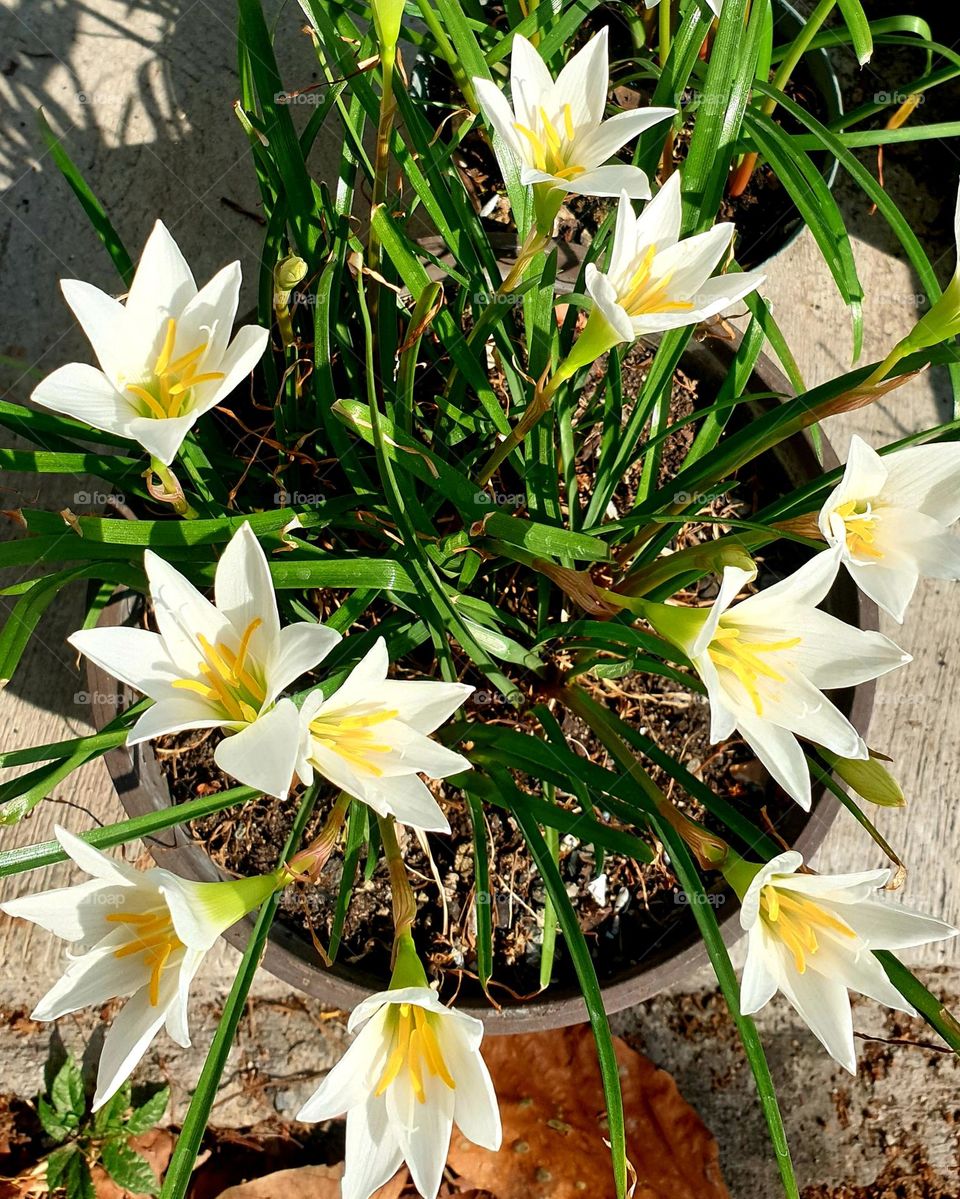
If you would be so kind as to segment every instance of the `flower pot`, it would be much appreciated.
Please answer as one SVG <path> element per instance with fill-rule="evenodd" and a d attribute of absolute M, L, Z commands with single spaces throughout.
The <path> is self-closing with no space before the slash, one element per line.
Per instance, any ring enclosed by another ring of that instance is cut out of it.
<path fill-rule="evenodd" d="M 310 940 L 277 923 L 271 931 L 263 963 L 267 970 L 288 984 L 330 1004 L 350 1009 L 372 991 L 384 988 L 387 980 L 341 964 L 324 969 Z M 651 997 L 708 962 L 706 952 L 691 922 L 649 946 L 641 961 L 603 984 L 604 1004 L 611 1013 Z M 170 807 L 171 796 L 151 744 L 113 749 L 104 757 L 122 805 L 131 818 Z M 509 1033 L 565 1026 L 587 1018 L 580 994 L 560 988 L 532 1001 L 496 1010 L 482 1000 L 462 1003 L 483 1019 L 490 1033 Z M 147 846 L 157 863 L 189 879 L 215 881 L 224 875 L 184 828 L 173 828 L 148 839 Z M 816 788 L 810 814 L 792 804 L 778 831 L 807 858 L 819 847 L 840 806 L 822 785 Z M 730 368 L 737 344 L 731 340 L 708 343 L 691 342 L 681 367 L 705 384 L 711 393 L 718 389 Z M 135 698 L 90 661 L 87 670 L 95 726 L 99 731 Z M 845 572 L 841 574 L 824 607 L 836 615 L 862 628 L 876 629 L 876 607 L 858 592 Z M 776 452 L 786 484 L 792 487 L 818 476 L 822 470 L 809 438 L 797 435 Z M 868 683 L 832 697 L 861 734 L 865 735 L 873 702 L 874 683 Z M 750 383 L 750 391 L 790 394 L 789 384 L 770 360 L 761 355 Z M 740 935 L 736 901 L 731 892 L 717 914 L 726 940 L 731 943 Z M 117 626 L 131 619 L 134 603 L 129 596 L 112 602 L 101 615 L 101 624 Z M 231 943 L 242 948 L 253 926 L 250 916 L 224 934 Z M 830 447 L 823 443 L 824 468 L 831 469 L 839 464 Z"/>

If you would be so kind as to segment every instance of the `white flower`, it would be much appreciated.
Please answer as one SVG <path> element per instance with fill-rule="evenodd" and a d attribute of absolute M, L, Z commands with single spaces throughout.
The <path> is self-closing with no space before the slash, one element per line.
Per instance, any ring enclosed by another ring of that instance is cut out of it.
<path fill-rule="evenodd" d="M 340 639 L 339 634 L 323 625 L 304 621 L 281 628 L 267 557 L 248 523 L 244 523 L 232 538 L 216 566 L 214 606 L 176 570 L 149 550 L 144 557 L 158 633 L 136 628 L 91 629 L 72 634 L 70 643 L 109 673 L 155 700 L 131 729 L 128 745 L 188 729 L 220 728 L 229 734 L 216 746 L 215 761 L 230 776 L 282 799 L 287 793 L 295 771 L 301 739 L 299 711 L 291 699 L 278 699 L 282 691 L 301 675 L 317 666 Z"/>
<path fill-rule="evenodd" d="M 957 930 L 943 922 L 873 895 L 887 882 L 890 872 L 885 869 L 838 875 L 795 874 L 804 861 L 799 853 L 789 850 L 760 868 L 743 894 L 740 918 L 742 927 L 748 932 L 748 948 L 741 986 L 741 1009 L 746 1015 L 760 1010 L 779 989 L 829 1052 L 850 1073 L 857 1071 L 848 988 L 897 1010 L 915 1014 L 885 974 L 872 950 L 896 950 L 942 940 L 956 935 Z M 739 869 L 748 873 L 754 867 L 741 863 Z"/>
<path fill-rule="evenodd" d="M 881 457 L 856 435 L 851 440 L 844 476 L 823 506 L 819 516 L 820 529 L 828 542 L 839 549 L 840 556 L 859 588 L 900 623 L 920 577 L 955 580 L 960 578 L 960 541 L 946 530 L 960 517 L 960 442 L 909 447 Z"/>
<path fill-rule="evenodd" d="M 866 760 L 868 748 L 845 716 L 822 694 L 822 690 L 849 687 L 880 676 L 912 659 L 881 633 L 859 629 L 817 608 L 830 590 L 840 566 L 836 551 L 823 551 L 782 581 L 733 605 L 735 597 L 757 572 L 726 566 L 717 599 L 710 610 L 647 604 L 648 620 L 686 652 L 706 686 L 711 710 L 711 742 L 719 742 L 738 730 L 774 778 L 805 810 L 811 806 L 811 782 L 799 736 L 845 758 Z"/>
<path fill-rule="evenodd" d="M 621 163 L 604 164 L 629 141 L 649 127 L 675 114 L 672 108 L 641 108 L 620 112 L 604 121 L 609 83 L 608 34 L 606 26 L 566 64 L 554 82 L 541 56 L 523 35 L 514 36 L 511 53 L 512 106 L 492 81 L 475 77 L 473 83 L 483 113 L 520 165 L 522 184 L 539 185 L 557 194 L 557 206 L 566 193 L 614 197 L 622 191 L 639 200 L 651 195 L 647 176 L 640 168 Z"/>
<path fill-rule="evenodd" d="M 380 638 L 331 697 L 325 700 L 319 689 L 307 697 L 302 706 L 303 743 L 297 772 L 305 784 L 311 782 L 314 769 L 340 789 L 366 803 L 378 813 L 424 830 L 449 832 L 449 823 L 419 773 L 438 780 L 471 768 L 466 758 L 430 739 L 429 735 L 463 704 L 474 688 L 458 683 L 388 679 L 389 660 L 384 640 Z"/>
<path fill-rule="evenodd" d="M 33 1010 L 32 1019 L 49 1022 L 86 1007 L 103 1005 L 114 998 L 129 997 L 106 1034 L 100 1059 L 94 1110 L 104 1105 L 129 1076 L 162 1025 L 178 1045 L 190 1047 L 187 1008 L 190 985 L 204 957 L 223 931 L 267 898 L 282 881 L 279 874 L 221 883 L 189 882 L 157 867 L 142 872 L 108 857 L 59 826 L 55 833 L 63 849 L 92 879 L 78 885 L 33 894 L 1 903 L 0 911 L 28 920 L 79 947 L 63 975 Z"/>
<path fill-rule="evenodd" d="M 436 1199 L 454 1120 L 465 1138 L 490 1150 L 498 1150 L 502 1136 L 498 1105 L 489 1074 L 479 1051 L 483 1024 L 477 1019 L 443 1006 L 433 991 L 426 985 L 396 988 L 371 995 L 352 1012 L 348 1027 L 351 1032 L 361 1029 L 354 1042 L 299 1113 L 298 1120 L 316 1122 L 346 1113 L 346 1167 L 342 1182 L 342 1199 L 366 1199 L 393 1176 L 403 1160 L 407 1163 L 416 1188 L 425 1199 Z"/>
<path fill-rule="evenodd" d="M 616 334 L 615 341 L 630 342 L 643 335 L 694 324 L 714 316 L 762 284 L 764 273 L 753 271 L 710 277 L 731 246 L 735 230 L 731 223 L 721 223 L 702 233 L 680 240 L 682 203 L 680 173 L 674 172 L 637 218 L 626 192 L 621 195 L 609 268 L 605 273 L 589 262 L 585 272 L 585 285 L 597 311 Z"/>
<path fill-rule="evenodd" d="M 157 220 L 144 249 L 125 304 L 83 281 L 63 280 L 61 286 L 66 299 L 89 340 L 101 367 L 72 362 L 53 372 L 33 390 L 32 399 L 41 406 L 78 419 L 92 427 L 135 440 L 166 466 L 172 462 L 195 420 L 221 402 L 255 366 L 267 345 L 269 331 L 257 326 L 244 326 L 230 339 L 237 308 L 241 274 L 239 261 L 226 266 L 199 292 L 184 256 L 163 224 Z"/>

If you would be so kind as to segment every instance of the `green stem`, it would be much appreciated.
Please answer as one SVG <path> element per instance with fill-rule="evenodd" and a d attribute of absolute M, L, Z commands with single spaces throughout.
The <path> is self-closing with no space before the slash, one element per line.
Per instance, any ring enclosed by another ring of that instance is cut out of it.
<path fill-rule="evenodd" d="M 865 389 L 881 382 L 892 369 L 910 352 L 910 348 L 905 346 L 904 342 L 900 342 L 891 350 L 885 358 L 860 386 Z"/>
<path fill-rule="evenodd" d="M 805 21 L 800 31 L 781 62 L 774 76 L 771 87 L 782 92 L 791 78 L 793 72 L 836 4 L 836 0 L 820 0 L 813 12 Z M 775 111 L 778 102 L 772 97 L 766 97 L 761 109 L 767 117 Z"/>
<path fill-rule="evenodd" d="M 390 876 L 395 933 L 394 952 L 395 956 L 401 940 L 411 936 L 417 910 L 415 897 L 409 882 L 406 868 L 396 835 L 394 818 L 378 816 L 381 838 Z"/>
<path fill-rule="evenodd" d="M 387 199 L 391 135 L 397 106 L 393 89 L 396 60 L 395 48 L 381 48 L 382 89 L 374 159 L 374 172 L 372 196 L 372 213 L 382 206 Z M 368 238 L 368 261 L 370 269 L 376 272 L 379 268 L 380 254 L 380 240 L 373 221 L 371 221 Z"/>
<path fill-rule="evenodd" d="M 464 68 L 438 17 L 434 3 L 430 0 L 417 0 L 421 15 L 436 43 L 440 53 L 450 68 L 456 82 L 461 91 L 469 109 L 475 114 L 480 110 L 471 80 Z"/>
<path fill-rule="evenodd" d="M 185 519 L 195 519 L 200 515 L 186 500 L 182 487 L 170 468 L 155 457 L 151 457 L 150 464 L 150 471 L 160 479 L 166 493 L 163 502 L 167 502 L 172 505 L 176 513 Z M 162 498 L 151 492 L 158 499 Z"/>
<path fill-rule="evenodd" d="M 318 836 L 284 866 L 284 885 L 297 881 L 317 882 L 333 850 L 336 846 L 347 812 L 353 800 L 352 796 L 345 792 L 340 792 Z"/>
<path fill-rule="evenodd" d="M 282 891 L 277 890 L 264 902 L 250 937 L 200 1076 L 163 1182 L 161 1199 L 183 1199 L 187 1191 L 215 1097 L 240 1022 L 246 1010 L 246 1001 L 265 948 L 269 931 L 277 911 Z M 314 786 L 305 791 L 294 825 L 280 859 L 279 868 L 287 862 L 302 836 L 315 802 L 318 788 Z"/>

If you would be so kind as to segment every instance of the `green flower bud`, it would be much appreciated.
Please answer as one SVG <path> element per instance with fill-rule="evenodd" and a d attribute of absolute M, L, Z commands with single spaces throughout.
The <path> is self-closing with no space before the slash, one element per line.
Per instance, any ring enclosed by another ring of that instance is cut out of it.
<path fill-rule="evenodd" d="M 881 807 L 903 807 L 906 803 L 904 794 L 899 784 L 882 762 L 872 756 L 866 760 L 847 759 L 825 754 L 835 773 L 858 795 L 869 802 Z"/>

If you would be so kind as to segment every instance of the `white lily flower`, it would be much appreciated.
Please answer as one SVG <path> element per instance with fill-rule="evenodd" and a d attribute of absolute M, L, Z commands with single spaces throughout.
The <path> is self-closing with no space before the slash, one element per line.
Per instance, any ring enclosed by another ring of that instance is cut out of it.
<path fill-rule="evenodd" d="M 731 247 L 735 231 L 733 223 L 719 223 L 707 231 L 680 240 L 682 208 L 680 172 L 674 172 L 637 218 L 627 193 L 621 194 L 610 264 L 606 273 L 590 262 L 585 269 L 585 284 L 597 312 L 611 331 L 610 345 L 632 341 L 641 336 L 698 323 L 716 315 L 759 286 L 766 276 L 759 270 L 710 277 Z"/>
<path fill-rule="evenodd" d="M 243 326 L 230 341 L 238 303 L 241 272 L 239 261 L 226 266 L 199 291 L 183 255 L 162 222 L 157 221 L 145 246 L 125 303 L 80 280 L 62 280 L 63 293 L 93 348 L 101 368 L 73 362 L 54 371 L 33 390 L 32 399 L 41 406 L 85 422 L 89 426 L 135 440 L 163 464 L 170 466 L 189 430 L 200 416 L 217 405 L 251 372 L 266 348 L 269 331 L 258 326 Z"/>
<path fill-rule="evenodd" d="M 474 688 L 463 684 L 434 681 L 395 680 L 388 678 L 389 660 L 385 642 L 381 637 L 328 700 L 317 690 L 307 697 L 301 708 L 303 740 L 297 774 L 306 783 L 311 783 L 314 769 L 340 789 L 366 803 L 378 813 L 424 830 L 449 832 L 449 825 L 437 802 L 419 775 L 441 779 L 471 768 L 468 759 L 430 739 L 429 735 L 461 706 Z"/>
<path fill-rule="evenodd" d="M 424 980 L 416 985 L 396 986 L 397 977 L 403 975 L 403 956 L 399 957 L 391 989 L 374 994 L 354 1008 L 347 1029 L 358 1036 L 296 1117 L 301 1121 L 318 1122 L 346 1113 L 346 1167 L 342 1182 L 342 1199 L 366 1199 L 391 1178 L 404 1160 L 423 1199 L 436 1199 L 455 1121 L 465 1138 L 494 1152 L 499 1148 L 502 1135 L 498 1104 L 487 1068 L 479 1052 L 484 1027 L 478 1019 L 445 1007 L 427 984 L 418 960 L 407 972 Z M 402 956 L 405 946 L 416 957 L 408 937 L 398 942 Z"/>
<path fill-rule="evenodd" d="M 835 1060 L 852 1073 L 857 1069 L 848 989 L 856 991 L 896 1010 L 916 1014 L 892 984 L 872 951 L 901 949 L 943 940 L 956 935 L 958 930 L 943 922 L 875 895 L 888 881 L 891 871 L 884 869 L 839 875 L 797 874 L 804 861 L 799 853 L 789 850 L 761 867 L 740 860 L 723 871 L 741 896 L 740 924 L 748 932 L 747 955 L 741 986 L 741 1008 L 745 1015 L 759 1011 L 779 989 Z"/>
<path fill-rule="evenodd" d="M 483 113 L 520 166 L 521 183 L 541 189 L 548 211 L 538 223 L 545 235 L 566 193 L 596 196 L 615 196 L 623 192 L 640 200 L 650 195 L 649 181 L 640 167 L 607 161 L 628 142 L 653 125 L 676 114 L 673 108 L 641 108 L 623 111 L 604 121 L 609 85 L 608 30 L 605 26 L 563 67 L 555 82 L 537 50 L 523 35 L 515 35 L 510 53 L 512 106 L 492 80 L 474 78 L 473 83 Z"/>
<path fill-rule="evenodd" d="M 706 686 L 711 710 L 711 742 L 720 742 L 738 731 L 774 778 L 805 810 L 811 806 L 810 778 L 799 736 L 844 758 L 866 760 L 869 752 L 857 730 L 823 693 L 822 689 L 846 688 L 881 676 L 912 659 L 881 633 L 857 628 L 817 608 L 832 587 L 840 565 L 836 551 L 823 551 L 782 581 L 734 605 L 735 597 L 757 572 L 725 566 L 719 593 L 711 609 L 693 609 L 646 603 L 643 612 L 659 631 L 685 651 Z"/>
<path fill-rule="evenodd" d="M 960 517 L 960 442 L 912 446 L 881 457 L 858 436 L 852 437 L 843 478 L 825 502 L 819 516 L 819 525 L 825 539 L 839 550 L 840 557 L 859 588 L 900 623 L 920 577 L 960 580 L 960 541 L 946 530 Z"/>
<path fill-rule="evenodd" d="M 39 1002 L 30 1018 L 49 1022 L 86 1007 L 103 1005 L 113 998 L 129 997 L 104 1038 L 93 1109 L 101 1108 L 128 1078 L 162 1025 L 178 1045 L 190 1047 L 187 1012 L 190 985 L 204 957 L 222 933 L 284 883 L 281 873 L 221 883 L 188 882 L 158 867 L 142 871 L 108 857 L 67 830 L 57 827 L 56 836 L 65 851 L 92 878 L 82 884 L 35 893 L 0 904 L 5 914 L 29 920 L 79 948 L 62 976 Z"/>
<path fill-rule="evenodd" d="M 72 634 L 69 643 L 108 672 L 154 700 L 129 732 L 128 745 L 189 729 L 219 728 L 230 734 L 216 746 L 215 759 L 220 768 L 239 781 L 281 798 L 286 797 L 296 768 L 301 739 L 299 710 L 290 698 L 279 698 L 284 689 L 320 662 L 339 641 L 341 635 L 321 624 L 301 622 L 281 627 L 267 558 L 248 522 L 237 530 L 216 565 L 214 605 L 175 569 L 151 551 L 145 553 L 145 565 L 158 632 L 134 628 L 89 629 Z"/>

